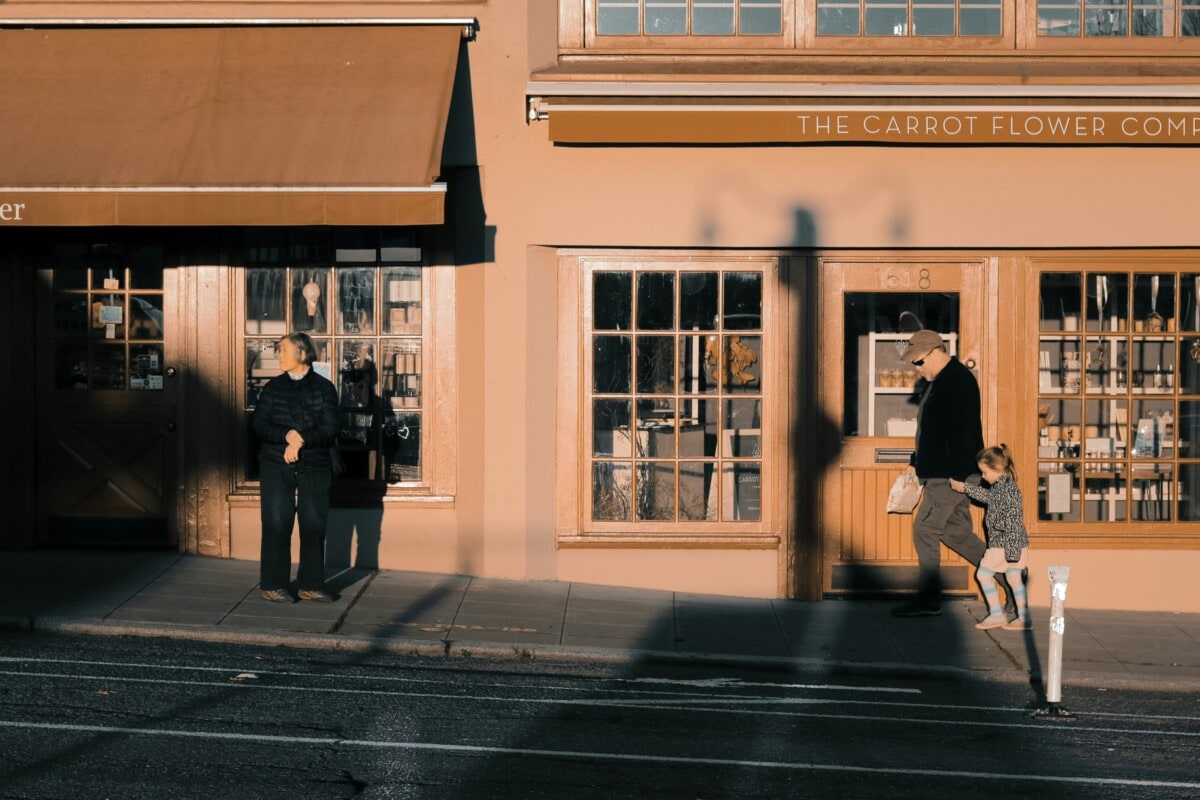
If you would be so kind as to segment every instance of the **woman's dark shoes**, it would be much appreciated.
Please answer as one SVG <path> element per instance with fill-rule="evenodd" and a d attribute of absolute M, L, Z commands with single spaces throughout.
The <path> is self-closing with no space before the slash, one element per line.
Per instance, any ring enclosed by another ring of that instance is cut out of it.
<path fill-rule="evenodd" d="M 334 597 L 326 592 L 318 590 L 301 590 L 298 592 L 300 600 L 316 602 L 330 603 L 334 602 Z"/>
<path fill-rule="evenodd" d="M 261 595 L 262 599 L 269 602 L 282 603 L 292 603 L 293 599 L 287 591 L 283 589 L 274 589 L 270 590 L 262 590 Z"/>

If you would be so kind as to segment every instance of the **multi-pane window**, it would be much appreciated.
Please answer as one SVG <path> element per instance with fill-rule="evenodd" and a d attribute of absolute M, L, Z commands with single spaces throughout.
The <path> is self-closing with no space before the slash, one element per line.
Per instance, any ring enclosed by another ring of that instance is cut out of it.
<path fill-rule="evenodd" d="M 55 388 L 67 390 L 161 391 L 164 387 L 164 338 L 163 251 L 161 245 L 109 244 L 58 244 L 56 248 L 53 274 L 54 304 L 53 358 Z"/>
<path fill-rule="evenodd" d="M 1200 0 L 1037 0 L 1038 36 L 1077 37 L 1192 37 L 1200 35 Z"/>
<path fill-rule="evenodd" d="M 1164 270 L 1144 272 L 1100 268 L 1092 271 L 1045 271 L 1039 277 L 1040 319 L 1038 342 L 1037 463 L 1037 519 L 1048 522 L 1122 523 L 1200 522 L 1200 272 Z"/>
<path fill-rule="evenodd" d="M 255 479 L 257 444 L 248 423 L 259 393 L 267 381 L 280 373 L 276 347 L 281 336 L 294 330 L 310 334 L 318 351 L 313 367 L 335 384 L 339 399 L 338 445 L 348 468 L 344 479 L 383 481 L 390 484 L 413 484 L 424 480 L 421 448 L 425 406 L 422 382 L 423 374 L 425 286 L 420 247 L 412 230 L 347 229 L 333 233 L 296 231 L 251 233 L 246 247 L 244 344 L 245 362 L 244 406 L 249 442 L 246 477 Z"/>
<path fill-rule="evenodd" d="M 917 37 L 999 36 L 1003 33 L 1002 0 L 817 0 L 817 35 L 822 36 Z"/>
<path fill-rule="evenodd" d="M 764 426 L 764 377 L 771 368 L 763 328 L 764 272 L 760 268 L 707 268 L 669 269 L 650 264 L 642 268 L 597 269 L 589 274 L 586 294 L 590 323 L 585 346 L 587 391 L 585 412 L 589 493 L 586 516 L 594 523 L 686 523 L 757 522 L 762 519 L 763 442 L 770 438 Z"/>
<path fill-rule="evenodd" d="M 1095 45 L 1106 40 L 1145 49 L 1200 36 L 1200 0 L 887 0 L 559 0 L 563 17 L 580 20 L 581 38 L 574 40 L 574 34 L 560 42 L 564 48 L 594 48 L 613 50 L 769 48 L 831 50 L 883 47 L 885 52 L 947 48 L 959 52 L 976 48 L 1012 52 L 1063 49 L 1076 53 L 1078 41 L 1089 40 Z"/>
<path fill-rule="evenodd" d="M 779 36 L 782 31 L 782 12 L 784 0 L 597 0 L 596 31 L 601 36 Z"/>

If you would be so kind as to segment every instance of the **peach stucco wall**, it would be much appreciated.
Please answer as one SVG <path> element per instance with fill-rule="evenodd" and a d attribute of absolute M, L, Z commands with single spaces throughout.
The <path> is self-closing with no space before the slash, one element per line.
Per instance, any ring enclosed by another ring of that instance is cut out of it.
<path fill-rule="evenodd" d="M 555 247 L 738 248 L 1092 248 L 1196 246 L 1195 176 L 1200 173 L 1200 148 L 748 147 L 558 147 L 549 141 L 546 122 L 526 122 L 524 88 L 532 70 L 549 65 L 554 53 L 554 0 L 512 0 L 502 3 L 421 3 L 420 16 L 478 16 L 479 37 L 468 45 L 474 160 L 479 166 L 489 245 L 484 259 L 456 267 L 459 409 L 458 491 L 452 507 L 433 509 L 394 508 L 385 517 L 378 559 L 385 568 L 464 572 L 506 578 L 555 579 L 773 597 L 780 592 L 779 552 L 771 551 L 557 549 L 554 536 L 555 318 L 557 298 L 552 254 Z M 1200 597 L 1183 589 L 1194 584 L 1200 552 L 1034 551 L 1035 573 L 1056 561 L 1073 565 L 1071 601 L 1074 606 L 1200 610 Z M 243 509 L 234 509 L 234 557 L 257 558 L 257 519 Z M 1045 602 L 1044 583 L 1033 582 L 1033 602 Z M 371 7 L 373 16 L 386 16 L 387 3 Z M 414 6 L 399 5 L 397 14 L 415 16 Z"/>

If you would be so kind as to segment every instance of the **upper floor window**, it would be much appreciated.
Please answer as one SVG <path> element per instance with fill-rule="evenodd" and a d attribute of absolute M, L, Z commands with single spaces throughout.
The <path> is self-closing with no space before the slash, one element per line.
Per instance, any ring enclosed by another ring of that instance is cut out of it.
<path fill-rule="evenodd" d="M 777 35 L 782 34 L 783 0 L 597 0 L 597 32 L 601 35 L 696 36 Z"/>
<path fill-rule="evenodd" d="M 882 48 L 882 52 L 937 49 L 1004 52 L 1077 50 L 1111 52 L 1114 47 L 1152 52 L 1200 37 L 1200 0 L 876 0 L 560 0 L 562 49 L 639 50 L 834 50 Z"/>
<path fill-rule="evenodd" d="M 816 26 L 818 36 L 921 36 L 925 37 L 982 36 L 999 36 L 1003 33 L 1002 0 L 817 0 Z"/>
<path fill-rule="evenodd" d="M 1200 35 L 1200 0 L 1038 0 L 1038 36 L 1081 37 L 1192 37 Z"/>

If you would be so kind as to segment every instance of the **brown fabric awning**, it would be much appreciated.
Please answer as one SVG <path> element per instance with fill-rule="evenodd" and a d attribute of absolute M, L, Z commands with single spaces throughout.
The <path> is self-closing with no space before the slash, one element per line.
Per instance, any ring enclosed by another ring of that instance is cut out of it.
<path fill-rule="evenodd" d="M 423 225 L 443 222 L 445 188 L 437 179 L 462 27 L 454 25 L 399 25 L 395 26 L 329 26 L 0 29 L 0 210 L 0 225 Z"/>

